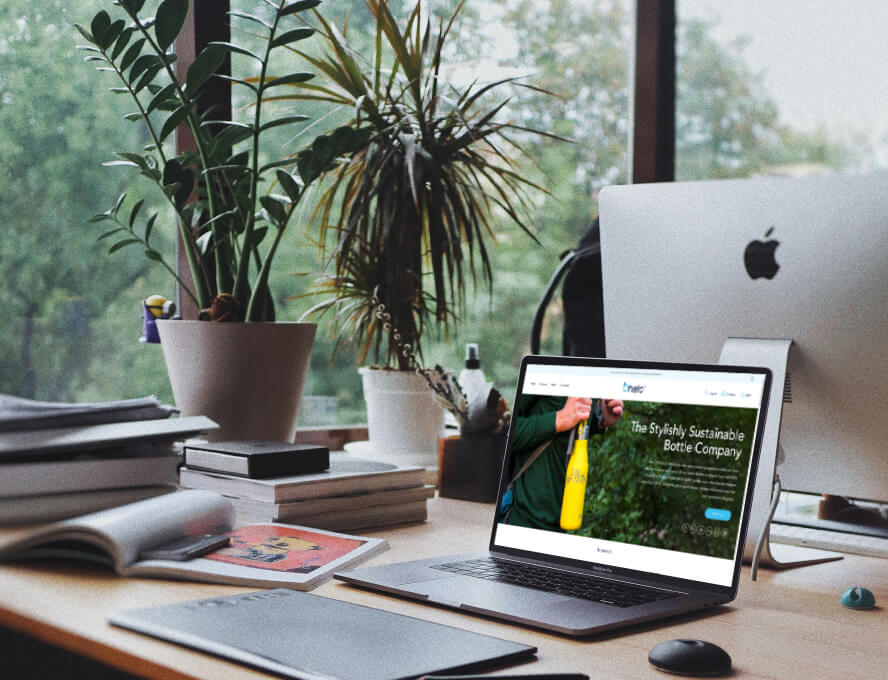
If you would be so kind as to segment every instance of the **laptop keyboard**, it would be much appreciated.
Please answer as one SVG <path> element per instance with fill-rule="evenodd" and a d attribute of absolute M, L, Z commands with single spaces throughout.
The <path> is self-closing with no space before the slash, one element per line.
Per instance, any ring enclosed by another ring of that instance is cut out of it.
<path fill-rule="evenodd" d="M 617 607 L 628 607 L 676 597 L 681 593 L 634 585 L 531 565 L 490 558 L 480 558 L 471 560 L 435 565 L 435 569 L 546 591 L 598 602 Z"/>

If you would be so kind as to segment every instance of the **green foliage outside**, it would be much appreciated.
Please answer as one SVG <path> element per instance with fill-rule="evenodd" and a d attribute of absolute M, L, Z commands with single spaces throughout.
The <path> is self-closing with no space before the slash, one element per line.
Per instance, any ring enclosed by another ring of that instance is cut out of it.
<path fill-rule="evenodd" d="M 87 221 L 126 191 L 133 202 L 142 197 L 125 170 L 116 173 L 100 166 L 116 149 L 133 147 L 138 125 L 122 119 L 133 108 L 123 95 L 114 98 L 74 46 L 85 41 L 72 26 L 87 20 L 112 0 L 17 0 L 0 5 L 0 173 L 4 186 L 0 210 L 0 282 L 4 293 L 4 331 L 0 337 L 0 391 L 41 399 L 108 399 L 153 394 L 172 400 L 159 347 L 140 344 L 139 301 L 154 293 L 174 295 L 167 273 L 133 249 L 106 256 L 108 244 L 96 240 L 105 228 Z M 597 212 L 596 193 L 603 185 L 628 179 L 629 62 L 633 15 L 633 4 L 619 0 L 494 0 L 468 4 L 454 34 L 454 59 L 482 80 L 506 72 L 562 95 L 561 99 L 544 98 L 527 88 L 509 103 L 514 121 L 572 138 L 575 144 L 529 138 L 521 141 L 531 164 L 527 169 L 553 196 L 539 197 L 533 223 L 540 246 L 511 226 L 493 224 L 492 293 L 482 284 L 468 289 L 465 307 L 449 338 L 429 331 L 424 340 L 424 362 L 459 369 L 465 342 L 479 342 L 485 372 L 510 399 L 520 357 L 528 351 L 529 327 L 539 294 L 565 249 L 574 246 Z M 813 163 L 836 169 L 849 162 L 847 151 L 820 135 L 804 136 L 783 126 L 758 78 L 743 66 L 742 49 L 715 45 L 705 24 L 680 24 L 678 167 L 680 179 L 764 173 L 786 164 Z M 297 320 L 312 302 L 300 296 L 327 264 L 319 258 L 310 194 L 303 198 L 283 240 L 269 284 L 280 320 Z M 334 340 L 322 326 L 312 356 L 306 394 L 337 397 L 339 423 L 365 420 L 355 350 L 346 346 L 333 353 Z M 335 127 L 352 114 L 299 107 L 312 120 L 305 135 L 268 136 L 269 156 L 297 149 L 321 126 Z M 349 13 L 350 38 L 371 21 L 361 2 L 326 0 L 319 9 L 338 24 Z M 543 329 L 543 352 L 560 352 L 560 312 L 556 298 Z M 506 32 L 520 49 L 507 50 L 493 37 L 495 28 Z M 257 2 L 235 0 L 232 10 L 256 11 Z M 234 74 L 249 75 L 247 61 L 234 58 Z M 447 15 L 453 0 L 437 0 L 435 10 Z M 740 117 L 736 124 L 722 125 L 726 109 Z M 236 98 L 235 116 L 250 116 Z M 163 208 L 149 199 L 144 213 Z M 293 66 L 289 55 L 277 71 Z M 171 252 L 172 242 L 154 244 Z M 411 3 L 389 3 L 396 10 Z"/>
<path fill-rule="evenodd" d="M 583 523 L 577 534 L 585 536 L 724 558 L 732 558 L 743 500 L 742 491 L 750 454 L 756 416 L 756 409 L 693 406 L 626 401 L 622 420 L 601 438 L 590 441 L 589 467 Z M 702 441 L 709 445 L 736 448 L 742 452 L 738 459 L 664 450 L 665 439 L 676 442 L 676 437 L 659 437 L 651 433 L 650 424 L 663 424 L 723 431 L 733 430 L 746 434 L 744 442 L 726 442 L 715 439 L 697 440 L 688 435 L 683 440 L 691 444 Z M 731 521 L 706 520 L 703 512 L 710 507 L 731 511 Z M 720 490 L 721 485 L 736 477 L 739 490 L 732 494 Z M 690 478 L 707 481 L 681 481 Z"/>

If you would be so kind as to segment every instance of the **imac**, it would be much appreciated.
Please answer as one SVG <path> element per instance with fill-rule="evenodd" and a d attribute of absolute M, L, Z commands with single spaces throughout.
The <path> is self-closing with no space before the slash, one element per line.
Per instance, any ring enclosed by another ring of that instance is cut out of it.
<path fill-rule="evenodd" d="M 779 401 L 772 445 L 783 489 L 880 504 L 888 501 L 888 173 L 647 184 L 607 187 L 599 194 L 606 354 L 610 357 L 669 361 L 730 363 L 732 339 L 774 342 L 778 350 L 766 349 L 760 365 L 781 364 L 785 374 Z M 771 480 L 764 449 L 754 504 L 769 506 Z"/>

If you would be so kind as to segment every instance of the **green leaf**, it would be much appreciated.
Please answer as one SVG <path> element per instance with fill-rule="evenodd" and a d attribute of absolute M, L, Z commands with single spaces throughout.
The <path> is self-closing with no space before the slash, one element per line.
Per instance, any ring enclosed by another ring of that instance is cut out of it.
<path fill-rule="evenodd" d="M 147 221 L 144 234 L 144 239 L 147 244 L 150 239 L 151 233 L 152 233 L 155 222 L 158 216 L 158 213 L 153 213 Z"/>
<path fill-rule="evenodd" d="M 120 0 L 120 4 L 126 11 L 132 15 L 137 14 L 142 8 L 146 0 Z"/>
<path fill-rule="evenodd" d="M 97 238 L 97 242 L 103 240 L 113 235 L 122 231 L 125 231 L 123 227 L 118 227 L 104 233 Z M 91 221 L 103 221 L 111 218 L 105 214 L 94 216 Z"/>
<path fill-rule="evenodd" d="M 229 16 L 241 18 L 261 25 L 270 30 L 273 26 L 260 17 L 250 14 L 244 12 L 236 11 L 228 12 Z"/>
<path fill-rule="evenodd" d="M 315 77 L 315 73 L 305 72 L 299 72 L 276 78 L 268 78 L 263 85 L 263 89 L 284 85 L 294 84 L 307 82 Z"/>
<path fill-rule="evenodd" d="M 262 196 L 258 199 L 270 218 L 270 221 L 279 226 L 283 226 L 287 220 L 287 213 L 285 205 L 279 200 L 271 196 Z"/>
<path fill-rule="evenodd" d="M 128 48 L 124 56 L 119 65 L 121 71 L 125 72 L 140 54 L 142 47 L 146 41 L 146 38 L 140 38 Z"/>
<path fill-rule="evenodd" d="M 227 51 L 219 45 L 211 44 L 206 47 L 196 58 L 188 70 L 186 78 L 186 90 L 190 95 L 194 96 L 199 87 L 205 83 L 219 68 L 225 60 L 227 55 Z"/>
<path fill-rule="evenodd" d="M 277 169 L 276 175 L 281 186 L 293 203 L 298 202 L 302 189 L 299 183 L 291 174 L 281 169 Z"/>
<path fill-rule="evenodd" d="M 89 31 L 79 24 L 74 24 L 75 27 L 86 40 L 92 44 L 96 44 L 96 41 L 94 37 Z"/>
<path fill-rule="evenodd" d="M 156 14 L 155 35 L 160 48 L 164 51 L 172 45 L 183 26 L 188 12 L 188 0 L 164 0 L 158 8 Z"/>
<path fill-rule="evenodd" d="M 130 229 L 132 229 L 134 225 L 138 215 L 141 209 L 144 204 L 144 199 L 139 199 L 134 205 L 131 211 L 129 221 Z"/>
<path fill-rule="evenodd" d="M 101 10 L 93 17 L 90 28 L 93 42 L 101 47 L 105 47 L 105 43 L 104 36 L 110 27 L 111 23 L 110 15 L 105 10 Z"/>
<path fill-rule="evenodd" d="M 298 122 L 303 122 L 310 119 L 308 116 L 300 115 L 295 115 L 293 116 L 285 117 L 272 120 L 264 124 L 259 128 L 260 132 L 264 131 L 271 128 Z"/>
<path fill-rule="evenodd" d="M 125 23 L 123 19 L 119 19 L 111 24 L 109 28 L 106 32 L 103 39 L 103 48 L 107 49 L 114 43 L 121 34 L 125 27 Z"/>
<path fill-rule="evenodd" d="M 136 59 L 133 64 L 129 74 L 130 83 L 134 82 L 145 72 L 151 68 L 159 66 L 163 67 L 163 63 L 157 55 L 151 54 L 143 54 Z"/>
<path fill-rule="evenodd" d="M 135 243 L 139 243 L 138 239 L 127 239 L 118 242 L 114 244 L 109 248 L 108 253 L 109 254 L 113 253 L 127 246 Z"/>
<path fill-rule="evenodd" d="M 156 109 L 160 108 L 171 99 L 178 104 L 178 100 L 171 96 L 175 92 L 176 88 L 175 84 L 171 83 L 166 86 L 158 90 L 147 106 L 146 112 L 150 113 Z"/>
<path fill-rule="evenodd" d="M 278 16 L 281 17 L 289 15 L 316 7 L 320 4 L 321 0 L 299 0 L 299 1 L 292 3 L 281 8 L 278 12 Z"/>
<path fill-rule="evenodd" d="M 134 32 L 133 28 L 127 28 L 121 32 L 121 33 L 117 39 L 111 55 L 111 59 L 117 59 L 129 42 Z"/>
<path fill-rule="evenodd" d="M 241 54 L 250 57 L 259 62 L 263 62 L 263 58 L 246 49 L 232 43 L 226 42 L 219 42 L 218 41 L 209 43 L 207 47 L 214 46 L 220 46 L 229 52 Z"/>
<path fill-rule="evenodd" d="M 301 27 L 284 33 L 274 39 L 271 44 L 271 48 L 277 47 L 306 39 L 314 34 L 314 29 L 307 27 Z"/>
<path fill-rule="evenodd" d="M 168 117 L 164 123 L 157 141 L 163 142 L 175 129 L 178 125 L 187 119 L 189 112 L 188 106 L 180 106 Z"/>
<path fill-rule="evenodd" d="M 159 262 L 163 259 L 161 254 L 157 251 L 149 248 L 150 249 L 145 249 L 144 254 L 147 258 Z"/>

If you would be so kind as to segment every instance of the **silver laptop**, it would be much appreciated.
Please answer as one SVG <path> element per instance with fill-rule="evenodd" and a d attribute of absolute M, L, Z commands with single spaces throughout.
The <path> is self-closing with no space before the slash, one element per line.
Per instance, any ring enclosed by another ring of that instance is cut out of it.
<path fill-rule="evenodd" d="M 497 503 L 492 512 L 492 530 L 486 551 L 346 571 L 334 576 L 350 584 L 570 635 L 585 635 L 720 605 L 735 598 L 771 378 L 769 370 L 761 368 L 529 356 L 522 361 Z"/>

